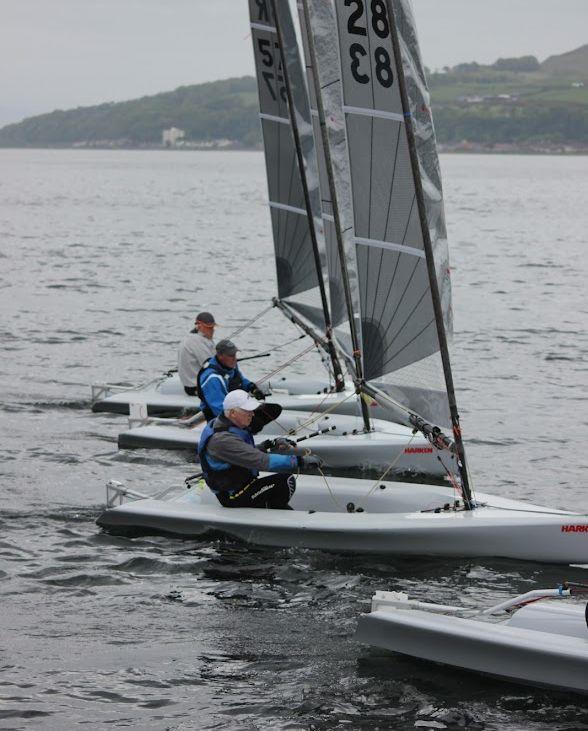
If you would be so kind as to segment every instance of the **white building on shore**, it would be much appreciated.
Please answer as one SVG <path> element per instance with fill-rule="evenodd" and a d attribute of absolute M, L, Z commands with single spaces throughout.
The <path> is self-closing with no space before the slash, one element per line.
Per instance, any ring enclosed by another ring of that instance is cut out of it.
<path fill-rule="evenodd" d="M 162 144 L 167 147 L 173 147 L 177 146 L 179 141 L 183 140 L 185 136 L 185 131 L 178 128 L 173 127 L 162 131 Z"/>

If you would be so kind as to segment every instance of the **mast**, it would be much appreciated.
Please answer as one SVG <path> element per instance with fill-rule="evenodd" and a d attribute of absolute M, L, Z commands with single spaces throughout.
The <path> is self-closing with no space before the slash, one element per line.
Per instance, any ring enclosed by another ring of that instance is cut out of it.
<path fill-rule="evenodd" d="M 310 31 L 310 20 L 308 9 L 307 0 L 302 0 L 302 4 L 307 32 L 307 42 L 309 51 L 316 94 L 317 109 L 324 150 L 324 156 L 331 200 L 333 219 L 342 274 L 342 279 L 349 322 L 355 370 L 355 380 L 356 392 L 359 398 L 365 430 L 369 432 L 371 428 L 368 407 L 362 395 L 364 383 L 363 369 L 351 293 L 338 204 L 338 199 L 334 181 L 332 160 L 331 156 L 323 102 L 322 100 L 320 82 L 318 78 L 314 40 Z M 275 0 L 271 0 L 273 4 Z"/>
<path fill-rule="evenodd" d="M 326 348 L 332 362 L 336 392 L 342 392 L 345 387 L 344 378 L 333 340 L 332 334 L 333 328 L 327 298 L 322 270 L 314 217 L 312 209 L 298 126 L 296 116 L 288 67 L 284 49 L 282 32 L 279 19 L 275 0 L 269 0 L 275 24 L 276 34 L 282 67 L 283 78 L 288 104 L 292 132 L 293 136 L 307 214 L 315 264 L 317 272 L 318 282 L 326 329 Z"/>
<path fill-rule="evenodd" d="M 442 362 L 450 410 L 451 419 L 465 506 L 469 510 L 474 507 L 460 425 L 445 328 L 431 240 L 427 219 L 412 119 L 395 16 L 391 0 L 385 0 L 390 22 L 391 40 L 396 64 L 398 84 L 404 113 L 409 152 L 414 181 L 418 212 L 421 225 L 428 274 Z"/>

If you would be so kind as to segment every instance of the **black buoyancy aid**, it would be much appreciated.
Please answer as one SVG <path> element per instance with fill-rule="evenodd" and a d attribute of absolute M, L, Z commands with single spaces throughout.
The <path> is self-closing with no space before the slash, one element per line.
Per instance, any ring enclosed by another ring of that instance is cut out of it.
<path fill-rule="evenodd" d="M 257 477 L 258 472 L 250 469 L 215 460 L 208 455 L 206 449 L 209 441 L 214 434 L 227 431 L 234 434 L 247 443 L 254 447 L 254 440 L 252 434 L 247 430 L 233 426 L 215 425 L 216 418 L 208 422 L 201 435 L 198 449 L 203 475 L 207 484 L 214 493 L 223 492 L 235 493 Z"/>

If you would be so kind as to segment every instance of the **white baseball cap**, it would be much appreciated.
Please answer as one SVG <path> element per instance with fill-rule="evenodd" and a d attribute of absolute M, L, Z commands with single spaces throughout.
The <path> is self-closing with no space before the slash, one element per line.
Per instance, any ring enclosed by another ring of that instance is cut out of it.
<path fill-rule="evenodd" d="M 224 399 L 223 404 L 223 410 L 227 411 L 238 408 L 248 411 L 254 411 L 260 405 L 258 401 L 250 396 L 248 393 L 243 390 L 237 389 L 228 393 Z"/>

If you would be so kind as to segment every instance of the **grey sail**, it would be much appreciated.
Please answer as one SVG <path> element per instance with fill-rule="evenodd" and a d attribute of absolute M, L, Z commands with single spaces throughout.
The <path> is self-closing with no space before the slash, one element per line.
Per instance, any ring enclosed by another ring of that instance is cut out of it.
<path fill-rule="evenodd" d="M 249 0 L 252 39 L 258 86 L 260 117 L 264 147 L 277 276 L 279 298 L 323 334 L 325 327 L 324 313 L 321 304 L 309 219 L 289 116 L 287 97 L 275 24 L 269 0 Z M 284 2 L 279 8 L 282 37 L 302 149 L 305 161 L 310 202 L 314 216 L 320 221 L 320 205 L 318 176 L 311 122 L 303 71 L 298 51 L 295 32 L 288 4 Z"/>
<path fill-rule="evenodd" d="M 412 122 L 404 113 L 399 87 L 386 0 L 335 0 L 336 27 L 331 27 L 331 39 L 336 38 L 338 46 L 338 68 L 334 71 L 332 57 L 321 42 L 316 47 L 323 99 L 329 103 L 328 83 L 340 80 L 351 189 L 352 228 L 359 293 L 359 308 L 364 375 L 409 409 L 440 425 L 451 423 L 425 251 L 424 240 L 406 128 Z M 403 66 L 414 123 L 420 177 L 424 193 L 426 215 L 447 331 L 451 330 L 451 297 L 443 201 L 433 125 L 414 24 L 408 1 L 394 0 Z M 321 37 L 328 35 L 327 18 L 322 0 L 308 0 L 311 13 L 311 29 Z"/>

